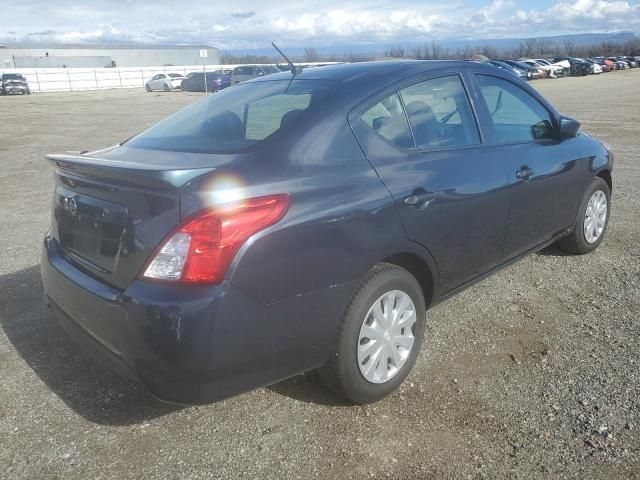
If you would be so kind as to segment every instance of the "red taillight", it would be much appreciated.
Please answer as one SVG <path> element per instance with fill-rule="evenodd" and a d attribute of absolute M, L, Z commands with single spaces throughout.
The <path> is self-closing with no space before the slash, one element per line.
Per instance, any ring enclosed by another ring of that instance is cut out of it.
<path fill-rule="evenodd" d="M 191 284 L 211 284 L 221 282 L 236 252 L 249 237 L 280 220 L 286 212 L 290 203 L 290 196 L 282 194 L 244 200 L 204 210 L 189 218 L 164 241 L 155 253 L 141 277 L 145 279 Z"/>

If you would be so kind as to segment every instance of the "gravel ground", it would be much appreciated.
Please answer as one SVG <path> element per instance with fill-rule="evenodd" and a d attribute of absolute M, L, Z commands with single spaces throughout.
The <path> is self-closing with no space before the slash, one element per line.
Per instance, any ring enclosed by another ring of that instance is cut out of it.
<path fill-rule="evenodd" d="M 186 93 L 147 94 L 140 90 L 52 94 L 0 98 L 0 207 L 2 216 L 0 244 L 0 478 L 63 479 L 302 478 L 640 478 L 640 223 L 635 216 L 640 209 L 640 69 L 591 77 L 538 81 L 534 85 L 564 113 L 582 120 L 585 128 L 610 144 L 616 155 L 612 219 L 606 240 L 596 252 L 582 257 L 566 256 L 553 247 L 517 263 L 428 312 L 427 337 L 416 367 L 404 386 L 390 398 L 371 406 L 348 406 L 337 402 L 311 373 L 210 406 L 181 408 L 157 402 L 139 387 L 97 365 L 69 341 L 42 304 L 38 267 L 41 236 L 48 226 L 52 177 L 42 158 L 45 152 L 96 148 L 116 143 L 200 96 Z"/>

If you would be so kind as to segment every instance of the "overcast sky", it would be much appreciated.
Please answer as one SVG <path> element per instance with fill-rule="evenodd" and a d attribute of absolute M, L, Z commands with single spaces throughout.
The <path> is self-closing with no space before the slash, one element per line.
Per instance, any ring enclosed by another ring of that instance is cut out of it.
<path fill-rule="evenodd" d="M 512 1 L 508 0 L 480 1 L 438 0 L 431 2 L 416 0 L 369 1 L 305 0 L 256 1 L 233 2 L 161 0 L 87 0 L 83 2 L 66 0 L 24 0 L 5 3 L 0 20 L 0 44 L 48 44 L 144 43 L 157 44 L 192 43 L 209 44 L 225 49 L 265 48 L 273 39 L 283 46 L 322 46 L 384 42 L 413 42 L 434 39 L 466 39 L 520 37 L 573 33 L 624 31 L 640 32 L 640 1 L 566 0 Z"/>

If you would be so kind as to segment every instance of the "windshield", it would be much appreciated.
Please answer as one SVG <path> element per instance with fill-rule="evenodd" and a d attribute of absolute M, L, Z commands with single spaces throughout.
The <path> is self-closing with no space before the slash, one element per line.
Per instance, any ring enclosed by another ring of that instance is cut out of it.
<path fill-rule="evenodd" d="M 3 80 L 24 80 L 24 78 L 22 75 L 16 74 L 6 74 L 2 75 L 2 77 Z"/>
<path fill-rule="evenodd" d="M 281 72 L 281 70 L 274 66 L 266 66 L 261 68 L 263 69 L 263 70 L 266 74 L 279 73 Z"/>
<path fill-rule="evenodd" d="M 174 78 L 178 78 L 183 77 L 183 75 L 174 73 L 169 73 L 168 76 Z"/>
<path fill-rule="evenodd" d="M 323 101 L 335 90 L 335 82 L 329 81 L 295 80 L 279 80 L 247 83 L 233 86 L 193 104 L 165 119 L 128 141 L 126 145 L 135 148 L 186 152 L 219 153 L 244 149 L 256 145 L 278 131 L 286 129 L 302 119 L 306 112 L 322 106 Z"/>

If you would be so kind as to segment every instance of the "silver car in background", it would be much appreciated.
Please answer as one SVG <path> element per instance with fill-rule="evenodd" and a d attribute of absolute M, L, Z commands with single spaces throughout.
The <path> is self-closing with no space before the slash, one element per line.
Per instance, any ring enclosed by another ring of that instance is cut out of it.
<path fill-rule="evenodd" d="M 145 87 L 148 92 L 155 91 L 159 91 L 158 90 L 167 92 L 173 90 L 181 88 L 182 81 L 186 78 L 184 75 L 176 73 L 162 73 L 154 76 L 154 77 L 147 81 Z"/>
<path fill-rule="evenodd" d="M 241 66 L 234 68 L 231 74 L 231 85 L 235 84 L 255 78 L 260 77 L 274 73 L 280 73 L 280 71 L 277 67 L 269 65 L 247 65 L 245 66 Z"/>

